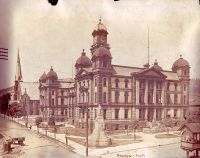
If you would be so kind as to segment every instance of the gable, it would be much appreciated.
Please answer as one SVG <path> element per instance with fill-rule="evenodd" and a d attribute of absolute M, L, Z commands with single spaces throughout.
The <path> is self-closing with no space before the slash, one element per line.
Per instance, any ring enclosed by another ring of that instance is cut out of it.
<path fill-rule="evenodd" d="M 168 77 L 159 71 L 154 69 L 155 68 L 149 68 L 151 69 L 144 70 L 137 73 L 135 75 L 139 77 L 148 77 L 159 78 L 166 79 L 164 78 Z"/>

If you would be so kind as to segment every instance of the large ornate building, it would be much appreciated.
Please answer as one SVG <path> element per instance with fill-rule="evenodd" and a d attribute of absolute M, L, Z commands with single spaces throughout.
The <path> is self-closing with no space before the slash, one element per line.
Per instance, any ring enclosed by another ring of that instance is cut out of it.
<path fill-rule="evenodd" d="M 75 65 L 76 72 L 75 79 L 65 80 L 59 80 L 55 71 L 51 68 L 48 74 L 43 74 L 39 81 L 40 99 L 41 113 L 45 119 L 53 115 L 57 118 L 63 118 L 78 127 L 82 127 L 84 128 L 86 120 L 86 112 L 88 107 L 88 114 L 90 128 L 92 129 L 93 122 L 97 115 L 97 108 L 101 106 L 103 116 L 105 120 L 107 130 L 111 130 L 126 129 L 131 127 L 133 121 L 140 120 L 152 121 L 170 117 L 173 118 L 184 118 L 189 101 L 189 92 L 190 70 L 189 64 L 182 56 L 173 63 L 171 71 L 163 70 L 156 59 L 152 67 L 147 63 L 142 68 L 117 65 L 112 65 L 112 54 L 107 40 L 108 32 L 106 27 L 105 27 L 100 20 L 92 33 L 93 39 L 93 43 L 91 47 L 91 59 L 87 57 L 86 52 L 83 50 Z"/>

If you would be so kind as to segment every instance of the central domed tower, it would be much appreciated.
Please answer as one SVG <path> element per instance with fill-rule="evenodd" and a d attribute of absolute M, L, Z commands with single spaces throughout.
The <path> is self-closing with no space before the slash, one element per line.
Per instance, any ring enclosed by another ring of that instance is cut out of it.
<path fill-rule="evenodd" d="M 92 33 L 93 39 L 93 43 L 91 47 L 91 52 L 93 56 L 94 51 L 101 46 L 102 46 L 108 49 L 109 50 L 110 48 L 108 43 L 107 42 L 107 36 L 108 34 L 107 29 L 103 24 L 101 21 L 101 20 L 100 18 L 99 22 L 95 28 Z"/>
<path fill-rule="evenodd" d="M 107 29 L 103 24 L 100 18 L 99 22 L 95 28 L 92 33 L 93 39 L 93 43 L 91 47 L 91 52 L 92 56 L 91 61 L 92 59 L 92 65 L 93 71 L 103 71 L 109 73 L 111 72 L 112 65 L 111 64 L 112 56 L 111 56 L 109 44 L 107 42 L 107 37 L 108 33 Z"/>

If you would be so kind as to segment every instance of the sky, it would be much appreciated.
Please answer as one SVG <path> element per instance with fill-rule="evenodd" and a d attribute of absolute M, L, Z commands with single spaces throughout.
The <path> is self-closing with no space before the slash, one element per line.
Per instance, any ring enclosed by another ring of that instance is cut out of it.
<path fill-rule="evenodd" d="M 107 27 L 108 33 L 108 43 L 110 44 L 113 64 L 130 66 L 141 67 L 147 62 L 148 30 L 149 29 L 150 64 L 152 65 L 156 58 L 160 66 L 166 70 L 170 70 L 174 61 L 178 59 L 181 54 L 190 64 L 192 78 L 200 78 L 200 73 L 197 68 L 200 63 L 199 53 L 200 51 L 200 6 L 198 0 L 122 0 L 115 2 L 112 0 L 59 0 L 57 6 L 51 6 L 47 0 L 33 0 L 35 1 L 19 0 L 15 1 L 11 0 L 0 0 L 0 47 L 5 47 L 9 49 L 9 61 L 4 61 L 0 60 L 0 89 L 13 85 L 14 78 L 16 70 L 17 53 L 19 48 L 23 77 L 23 81 L 37 81 L 44 71 L 47 73 L 52 65 L 59 78 L 65 78 L 72 77 L 74 70 L 72 70 L 77 59 L 81 55 L 82 49 L 85 49 L 87 56 L 91 58 L 90 48 L 92 44 L 92 32 L 98 23 L 100 16 L 103 24 Z"/>

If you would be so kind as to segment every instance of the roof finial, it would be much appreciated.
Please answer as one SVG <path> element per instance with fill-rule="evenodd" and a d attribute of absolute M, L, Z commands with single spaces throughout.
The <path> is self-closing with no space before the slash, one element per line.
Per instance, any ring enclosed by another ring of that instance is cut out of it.
<path fill-rule="evenodd" d="M 85 50 L 86 49 L 83 49 L 83 53 Z"/>
<path fill-rule="evenodd" d="M 181 53 L 180 58 L 182 58 L 182 54 Z"/>
<path fill-rule="evenodd" d="M 25 94 L 27 94 L 26 89 L 25 87 Z"/>
<path fill-rule="evenodd" d="M 50 70 L 53 71 L 53 67 L 52 65 Z"/>
<path fill-rule="evenodd" d="M 83 49 L 82 56 L 85 56 L 86 55 L 85 50 L 86 49 Z"/>

